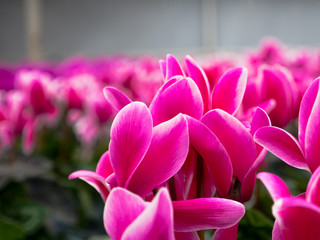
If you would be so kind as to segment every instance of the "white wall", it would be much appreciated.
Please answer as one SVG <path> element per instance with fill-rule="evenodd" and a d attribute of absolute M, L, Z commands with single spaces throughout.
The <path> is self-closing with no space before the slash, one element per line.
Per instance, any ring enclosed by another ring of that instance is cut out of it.
<path fill-rule="evenodd" d="M 44 59 L 60 59 L 72 55 L 81 53 L 93 55 L 99 54 L 130 53 L 157 53 L 164 54 L 169 51 L 174 53 L 199 51 L 207 48 L 230 49 L 252 46 L 256 46 L 262 37 L 268 35 L 276 36 L 286 44 L 319 46 L 320 33 L 318 25 L 320 21 L 320 1 L 313 0 L 208 0 L 70 0 L 41 0 L 42 47 Z M 26 40 L 24 0 L 0 0 L 0 60 L 5 61 L 26 58 Z"/>

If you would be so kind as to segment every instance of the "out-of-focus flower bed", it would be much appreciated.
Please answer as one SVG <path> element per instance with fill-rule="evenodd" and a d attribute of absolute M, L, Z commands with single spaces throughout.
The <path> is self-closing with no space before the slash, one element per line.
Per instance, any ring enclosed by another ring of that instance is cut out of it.
<path fill-rule="evenodd" d="M 133 57 L 121 56 L 90 59 L 83 57 L 75 57 L 59 63 L 23 63 L 12 65 L 0 64 L 0 239 L 84 239 L 105 234 L 102 219 L 104 205 L 97 193 L 83 182 L 68 180 L 69 174 L 80 169 L 94 170 L 101 156 L 108 150 L 110 126 L 116 115 L 129 99 L 142 102 L 149 106 L 155 125 L 167 120 L 161 119 L 162 115 L 169 114 L 164 106 L 152 100 L 161 98 L 166 89 L 163 84 L 178 75 L 195 80 L 203 71 L 208 81 L 207 89 L 199 87 L 204 105 L 204 111 L 200 117 L 212 109 L 224 109 L 250 129 L 257 107 L 268 114 L 273 126 L 284 128 L 296 137 L 298 133 L 297 120 L 301 99 L 314 79 L 320 75 L 320 51 L 316 49 L 293 49 L 270 39 L 263 42 L 257 49 L 235 54 L 193 56 L 196 62 L 190 57 L 178 59 L 183 69 L 178 68 L 178 63 L 173 56 L 168 55 L 166 60 L 160 60 L 155 57 Z M 270 239 L 273 223 L 271 211 L 272 200 L 260 182 L 256 185 L 254 196 L 228 196 L 228 193 L 216 186 L 220 196 L 246 203 L 247 210 L 244 218 L 239 222 L 238 239 Z M 301 193 L 305 191 L 310 176 L 284 164 L 271 155 L 260 165 L 261 170 L 274 172 L 286 180 L 294 193 Z M 242 92 L 235 94 L 220 80 L 240 75 L 234 82 Z M 192 113 L 196 112 L 191 105 L 185 105 L 185 111 Z M 240 78 L 245 75 L 246 80 L 243 86 Z M 206 232 L 209 236 L 213 232 Z"/>

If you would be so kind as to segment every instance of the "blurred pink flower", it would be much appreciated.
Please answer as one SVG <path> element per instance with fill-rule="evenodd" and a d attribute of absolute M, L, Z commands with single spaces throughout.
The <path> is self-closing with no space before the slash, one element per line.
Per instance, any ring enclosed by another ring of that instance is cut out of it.
<path fill-rule="evenodd" d="M 284 182 L 278 177 L 270 173 L 263 172 L 258 174 L 258 178 L 263 182 L 270 194 L 274 202 L 272 210 L 273 214 L 276 219 L 273 230 L 273 240 L 287 240 L 304 239 L 309 240 L 318 239 L 320 235 L 320 230 L 318 224 L 320 220 L 320 170 L 319 166 L 314 172 L 308 183 L 307 189 L 305 194 L 296 197 L 292 197 L 289 190 Z"/>
<path fill-rule="evenodd" d="M 280 128 L 274 127 L 264 127 L 258 130 L 255 135 L 255 141 L 260 144 L 288 164 L 294 167 L 307 170 L 314 172 L 320 164 L 319 159 L 320 149 L 319 151 L 320 137 L 319 125 L 320 113 L 320 95 L 319 86 L 320 78 L 317 78 L 310 86 L 305 93 L 301 102 L 299 114 L 299 138 L 298 142 L 290 133 Z"/>
<path fill-rule="evenodd" d="M 188 136 L 186 120 L 180 115 L 164 123 L 154 127 L 151 115 L 148 109 L 143 103 L 133 102 L 121 110 L 117 115 L 112 125 L 111 130 L 109 150 L 110 160 L 114 173 L 108 176 L 109 184 L 111 187 L 116 186 L 124 187 L 142 196 L 148 195 L 153 189 L 173 176 L 180 168 L 183 163 L 188 152 Z M 83 172 L 76 172 L 70 175 L 70 178 L 82 177 Z M 146 178 L 150 180 L 145 181 Z"/>

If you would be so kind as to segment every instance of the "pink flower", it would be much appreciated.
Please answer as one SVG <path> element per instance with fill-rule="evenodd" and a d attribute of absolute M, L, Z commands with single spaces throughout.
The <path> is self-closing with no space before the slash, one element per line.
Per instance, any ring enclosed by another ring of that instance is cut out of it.
<path fill-rule="evenodd" d="M 294 82 L 291 74 L 286 68 L 279 66 L 270 66 L 262 65 L 259 69 L 259 74 L 257 78 L 249 79 L 248 85 L 243 102 L 243 111 L 247 114 L 249 114 L 251 108 L 255 109 L 257 105 L 262 108 L 268 113 L 273 124 L 280 127 L 286 126 L 290 121 L 296 117 L 298 106 L 298 94 L 295 82 Z"/>
<path fill-rule="evenodd" d="M 259 173 L 258 177 L 264 184 L 268 190 L 274 202 L 272 210 L 273 214 L 276 219 L 273 230 L 273 240 L 287 240 L 304 239 L 308 240 L 317 239 L 320 237 L 320 230 L 319 226 L 320 218 L 320 176 L 320 166 L 314 172 L 309 181 L 305 195 L 296 197 L 292 197 L 289 190 L 284 182 L 278 177 L 270 173 Z"/>
<path fill-rule="evenodd" d="M 319 120 L 320 116 L 320 98 L 319 83 L 320 79 L 318 77 L 310 86 L 307 90 L 301 102 L 299 114 L 299 138 L 298 142 L 290 133 L 280 128 L 274 127 L 264 127 L 258 130 L 255 135 L 255 141 L 260 144 L 288 164 L 294 167 L 307 170 L 314 172 L 319 165 L 320 165 L 319 158 L 320 131 L 318 131 L 320 124 Z"/>
<path fill-rule="evenodd" d="M 244 213 L 244 209 L 243 205 L 232 200 L 215 198 L 199 199 L 180 201 L 171 201 L 169 194 L 166 188 L 161 188 L 151 202 L 146 202 L 139 196 L 122 188 L 114 188 L 106 201 L 104 213 L 104 223 L 106 231 L 112 239 L 131 239 L 135 238 L 144 239 L 198 239 L 197 235 L 194 231 L 205 229 L 230 227 L 240 220 Z"/>
<path fill-rule="evenodd" d="M 35 71 L 20 71 L 17 75 L 17 83 L 21 90 L 25 92 L 28 102 L 30 105 L 35 116 L 42 114 L 51 114 L 51 115 L 55 114 L 57 110 L 53 103 L 53 98 L 49 93 L 49 89 L 51 82 L 50 76 L 46 74 L 39 71 L 33 70 Z"/>
<path fill-rule="evenodd" d="M 5 95 L 4 102 L 0 107 L 0 119 L 0 135 L 2 143 L 5 147 L 12 147 L 16 142 L 19 137 L 22 136 L 22 144 L 23 150 L 27 155 L 31 152 L 34 146 L 35 138 L 35 131 L 38 121 L 32 114 L 28 108 L 28 102 L 27 98 L 24 93 L 18 90 L 12 90 Z"/>
<path fill-rule="evenodd" d="M 107 180 L 109 188 L 114 186 L 118 186 L 126 188 L 142 196 L 146 196 L 155 188 L 160 184 L 165 182 L 177 172 L 181 167 L 187 155 L 189 143 L 187 125 L 186 121 L 181 114 L 172 119 L 154 127 L 151 115 L 148 109 L 143 103 L 133 102 L 121 110 L 116 117 L 112 125 L 111 130 L 109 149 L 110 162 L 115 174 L 109 175 Z M 71 173 L 70 178 L 82 177 L 86 179 L 89 173 L 100 183 L 101 178 L 99 172 L 95 173 L 82 172 Z M 103 191 L 102 195 L 104 199 L 106 195 Z"/>
<path fill-rule="evenodd" d="M 145 202 L 141 197 L 130 192 L 122 188 L 114 188 L 111 192 L 106 202 L 104 212 L 104 224 L 106 231 L 111 238 L 115 240 L 126 239 L 160 239 L 174 239 L 173 224 L 173 209 L 168 191 L 164 188 L 160 189 L 152 202 Z"/>
<path fill-rule="evenodd" d="M 210 86 L 208 79 L 205 73 L 201 67 L 189 56 L 186 57 L 185 62 L 186 62 L 187 74 L 184 73 L 177 60 L 173 56 L 169 54 L 167 57 L 166 61 L 160 61 L 163 71 L 165 81 L 169 81 L 173 77 L 177 78 L 177 76 L 188 76 L 194 81 L 198 88 L 200 92 L 203 103 L 204 113 L 212 109 L 218 108 L 224 110 L 229 113 L 234 115 L 240 107 L 245 91 L 246 87 L 247 77 L 247 70 L 244 68 L 234 68 L 229 70 L 225 73 L 221 77 L 215 86 Z M 211 93 L 211 91 L 214 87 L 214 89 Z"/>
<path fill-rule="evenodd" d="M 177 60 L 172 55 L 168 54 L 166 61 L 160 59 L 160 65 L 165 82 L 157 92 L 150 104 L 150 109 L 155 125 L 171 118 L 179 113 L 182 113 L 193 117 L 199 120 L 208 110 L 219 108 L 233 115 L 240 115 L 243 113 L 237 111 L 241 109 L 242 100 L 245 92 L 247 79 L 247 70 L 244 68 L 235 68 L 228 71 L 219 79 L 212 92 L 206 75 L 202 68 L 189 56 L 186 57 L 187 74 L 185 74 Z M 106 98 L 116 110 L 120 109 L 132 100 L 120 91 L 110 87 L 105 87 L 104 92 Z"/>
<path fill-rule="evenodd" d="M 135 201 L 143 202 L 142 198 L 153 199 L 155 192 L 163 186 L 170 188 L 170 180 L 180 170 L 186 159 L 189 149 L 189 139 L 187 121 L 183 115 L 179 114 L 171 119 L 154 126 L 151 114 L 146 106 L 142 103 L 132 102 L 121 109 L 117 115 L 112 125 L 111 130 L 109 149 L 101 158 L 97 166 L 96 172 L 83 170 L 72 173 L 69 178 L 81 178 L 96 188 L 106 202 L 105 214 L 110 212 L 117 217 L 105 217 L 106 231 L 111 234 L 113 227 L 109 227 L 108 223 L 124 225 L 116 219 L 122 216 L 113 204 L 121 203 L 120 198 L 126 201 L 127 197 L 131 199 L 129 202 L 120 204 L 121 212 L 128 213 L 130 219 L 130 211 L 123 211 L 124 204 L 131 210 L 132 206 L 136 206 Z M 236 224 L 244 214 L 244 206 L 236 201 L 212 197 L 177 201 L 172 202 L 174 217 L 174 229 L 180 237 L 193 236 L 195 231 L 216 228 L 227 228 Z M 140 219 L 137 223 L 127 220 L 134 225 L 134 229 L 141 228 L 141 238 L 149 228 L 144 224 L 150 224 L 152 230 L 154 218 L 147 219 L 151 214 L 148 209 L 149 214 L 143 214 L 144 225 Z M 152 212 L 162 211 L 160 206 L 152 208 Z M 170 221 L 170 214 L 166 213 L 166 222 Z M 157 194 L 151 204 L 158 201 Z M 114 199 L 119 194 L 123 197 Z M 114 234 L 123 235 L 119 232 Z"/>

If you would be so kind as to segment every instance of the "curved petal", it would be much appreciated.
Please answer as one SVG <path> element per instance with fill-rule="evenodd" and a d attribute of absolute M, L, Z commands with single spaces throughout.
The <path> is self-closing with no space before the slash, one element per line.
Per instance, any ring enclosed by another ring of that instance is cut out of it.
<path fill-rule="evenodd" d="M 254 134 L 259 128 L 267 126 L 271 126 L 271 122 L 269 117 L 265 111 L 259 107 L 258 106 L 254 114 L 251 122 L 251 126 L 250 131 L 252 136 L 254 136 Z M 259 155 L 263 148 L 263 147 L 257 144 L 257 143 L 255 144 L 257 151 L 257 155 Z"/>
<path fill-rule="evenodd" d="M 202 157 L 207 164 L 210 172 L 213 179 L 214 184 L 220 196 L 227 197 L 231 182 L 232 178 L 232 170 L 231 161 L 229 156 L 226 150 L 217 137 L 211 132 L 209 128 L 199 121 L 190 117 L 187 117 L 189 131 L 190 143 L 197 151 Z"/>
<path fill-rule="evenodd" d="M 296 107 L 296 99 L 295 84 L 289 71 L 284 68 L 278 67 L 265 67 L 262 71 L 261 99 L 263 101 L 273 99 L 277 102 L 275 108 L 271 111 L 269 115 L 271 120 L 273 124 L 277 126 L 282 127 L 286 126 L 291 119 L 292 121 L 294 107 Z"/>
<path fill-rule="evenodd" d="M 212 175 L 208 167 L 208 166 L 205 161 L 203 165 L 203 187 L 202 185 L 203 191 L 202 196 L 205 198 L 213 197 L 215 195 L 216 191 L 216 187 L 214 183 Z M 221 194 L 220 196 L 222 196 Z"/>
<path fill-rule="evenodd" d="M 167 62 L 166 69 L 166 80 L 168 80 L 173 77 L 177 75 L 185 76 L 184 75 L 183 71 L 179 63 L 173 55 L 169 54 L 168 54 L 166 58 L 166 64 Z"/>
<path fill-rule="evenodd" d="M 250 200 L 252 196 L 254 189 L 256 181 L 256 176 L 258 169 L 262 163 L 267 153 L 267 151 L 266 149 L 262 149 L 262 150 L 259 154 L 254 163 L 248 172 L 243 181 L 241 185 L 240 194 L 240 201 L 242 202 L 246 202 Z"/>
<path fill-rule="evenodd" d="M 197 233 L 195 232 L 175 232 L 175 239 L 178 240 L 200 240 L 200 239 Z"/>
<path fill-rule="evenodd" d="M 319 207 L 300 198 L 288 197 L 290 198 L 282 198 L 276 201 L 272 209 L 273 214 L 278 222 L 280 231 L 282 232 L 286 240 L 294 240 L 298 239 L 311 240 L 317 239 L 320 234 L 319 221 L 320 223 L 320 209 Z"/>
<path fill-rule="evenodd" d="M 37 119 L 33 118 L 34 119 L 31 119 L 25 124 L 22 135 L 22 147 L 24 154 L 29 155 L 30 155 L 34 148 L 36 135 L 36 127 L 38 123 Z"/>
<path fill-rule="evenodd" d="M 95 188 L 100 194 L 103 200 L 105 201 L 107 198 L 109 194 L 109 191 L 106 184 L 105 183 L 105 178 L 102 176 L 101 176 L 95 172 L 90 171 L 86 170 L 78 170 L 80 171 L 76 171 L 70 174 L 68 178 L 71 179 L 79 178 Z"/>
<path fill-rule="evenodd" d="M 232 226 L 239 222 L 243 216 L 245 212 L 244 205 L 238 202 L 232 200 L 221 198 L 199 198 L 195 199 L 180 201 L 172 201 L 174 213 L 174 225 L 175 231 L 184 232 L 188 232 L 209 229 L 223 228 L 227 228 Z"/>
<path fill-rule="evenodd" d="M 118 187 L 117 181 L 116 178 L 115 173 L 110 174 L 105 180 L 105 183 L 107 187 L 107 188 L 109 191 L 110 192 L 113 188 Z"/>
<path fill-rule="evenodd" d="M 159 62 L 161 72 L 164 82 L 166 79 L 166 61 L 162 59 L 160 59 Z"/>
<path fill-rule="evenodd" d="M 277 103 L 276 103 L 275 99 L 271 98 L 272 99 L 269 99 L 261 103 L 260 102 L 258 106 L 262 109 L 268 113 L 269 113 L 274 109 L 275 109 Z"/>
<path fill-rule="evenodd" d="M 246 68 L 237 67 L 233 69 L 229 70 L 221 77 L 216 86 L 213 92 L 212 99 L 212 108 L 218 108 L 223 110 L 233 115 L 239 108 L 243 99 L 246 88 L 247 81 L 247 77 L 248 73 Z"/>
<path fill-rule="evenodd" d="M 110 139 L 109 150 L 111 163 L 117 178 L 118 185 L 122 187 L 129 181 L 133 173 L 141 161 L 148 149 L 151 141 L 152 133 L 152 118 L 150 113 L 145 104 L 138 102 L 133 102 L 123 108 L 116 116 L 110 130 Z"/>
<path fill-rule="evenodd" d="M 198 158 L 198 155 L 195 149 L 191 146 L 189 146 L 189 151 L 186 159 L 183 165 L 179 171 L 173 176 L 174 178 L 175 189 L 176 197 L 177 198 L 173 200 L 183 200 L 187 199 L 187 198 L 192 182 L 195 172 L 196 163 Z"/>
<path fill-rule="evenodd" d="M 271 126 L 271 122 L 269 117 L 265 111 L 259 107 L 258 106 L 253 116 L 251 124 L 251 129 L 250 131 L 252 135 L 260 128 L 266 126 Z"/>
<path fill-rule="evenodd" d="M 151 103 L 149 108 L 153 118 L 154 125 L 158 125 L 160 123 L 168 120 L 180 113 L 183 113 L 199 120 L 203 113 L 203 103 L 201 95 L 199 90 L 197 86 L 193 80 L 189 78 L 184 78 L 179 80 L 172 79 L 167 82 L 158 92 Z M 168 86 L 166 86 L 174 80 L 175 82 Z"/>
<path fill-rule="evenodd" d="M 134 240 L 138 238 L 142 240 L 147 240 L 152 239 L 159 240 L 166 239 L 170 240 L 174 240 L 173 223 L 173 212 L 170 197 L 168 192 L 165 188 L 161 188 L 158 193 L 151 203 L 147 207 L 128 227 L 123 233 L 122 240 Z"/>
<path fill-rule="evenodd" d="M 320 208 L 320 165 L 312 175 L 309 181 L 306 192 L 306 200 L 315 204 L 319 206 Z"/>
<path fill-rule="evenodd" d="M 257 178 L 260 179 L 267 189 L 273 200 L 275 203 L 279 198 L 289 197 L 291 196 L 290 192 L 288 188 L 283 180 L 277 176 L 273 174 L 265 172 L 260 172 L 262 173 L 258 173 Z"/>
<path fill-rule="evenodd" d="M 316 78 L 308 88 L 305 93 L 301 101 L 299 113 L 299 141 L 301 145 L 302 149 L 304 149 L 305 142 L 305 138 L 306 130 L 310 115 L 319 92 L 319 84 L 320 78 Z"/>
<path fill-rule="evenodd" d="M 118 240 L 122 239 L 123 234 L 127 228 L 145 209 L 147 205 L 139 196 L 132 193 L 122 188 L 114 188 L 110 193 L 109 197 L 108 197 L 105 205 L 103 218 L 104 222 L 104 226 L 106 231 L 111 238 L 112 239 Z"/>
<path fill-rule="evenodd" d="M 36 78 L 41 76 L 35 76 L 34 80 L 29 83 L 30 84 L 29 89 L 29 97 L 30 103 L 33 108 L 35 113 L 38 114 L 46 112 L 47 108 L 49 107 L 48 100 L 46 97 L 46 95 L 44 87 L 41 80 Z"/>
<path fill-rule="evenodd" d="M 182 114 L 180 114 L 172 119 L 153 128 L 153 134 L 150 146 L 145 156 L 136 170 L 127 186 L 128 189 L 142 196 L 146 195 L 158 185 L 172 177 L 182 166 L 187 156 L 189 148 L 189 141 L 187 123 Z"/>
<path fill-rule="evenodd" d="M 272 240 L 287 240 L 284 237 L 283 233 L 282 233 L 280 228 L 279 225 L 278 221 L 276 220 L 274 223 L 274 225 L 272 233 Z"/>
<path fill-rule="evenodd" d="M 253 139 L 250 133 L 240 121 L 231 115 L 220 109 L 216 109 L 209 112 L 205 114 L 201 121 L 216 135 L 229 154 L 233 169 L 233 176 L 236 176 L 241 183 L 248 172 L 252 166 L 256 158 L 256 149 L 254 144 Z"/>
<path fill-rule="evenodd" d="M 223 229 L 219 229 L 214 233 L 213 240 L 236 240 L 237 238 L 238 224 L 235 225 L 229 228 Z"/>
<path fill-rule="evenodd" d="M 132 102 L 131 101 L 129 97 L 127 97 L 124 93 L 117 89 L 113 87 L 105 87 L 103 90 L 104 95 L 106 99 L 110 104 L 115 111 L 118 112 L 125 106 Z"/>
<path fill-rule="evenodd" d="M 188 55 L 187 55 L 185 59 L 186 64 L 188 71 L 189 77 L 194 80 L 198 87 L 202 96 L 203 101 L 204 105 L 204 112 L 207 112 L 211 107 L 210 91 L 209 82 L 207 77 L 203 69 Z"/>
<path fill-rule="evenodd" d="M 106 178 L 111 174 L 114 172 L 114 171 L 111 165 L 110 156 L 109 151 L 106 151 L 100 158 L 97 165 L 96 169 L 96 173 Z"/>
<path fill-rule="evenodd" d="M 291 134 L 280 128 L 274 127 L 263 127 L 256 131 L 254 136 L 254 140 L 261 145 L 278 157 L 288 164 L 294 167 L 302 169 L 308 169 L 308 167 L 299 144 L 295 138 Z"/>
<path fill-rule="evenodd" d="M 320 91 L 318 91 L 317 95 L 312 108 L 306 128 L 305 133 L 305 140 L 304 144 L 305 148 L 305 157 L 311 171 L 313 173 L 320 164 L 319 158 L 320 154 L 320 134 L 319 130 L 320 126 Z"/>

